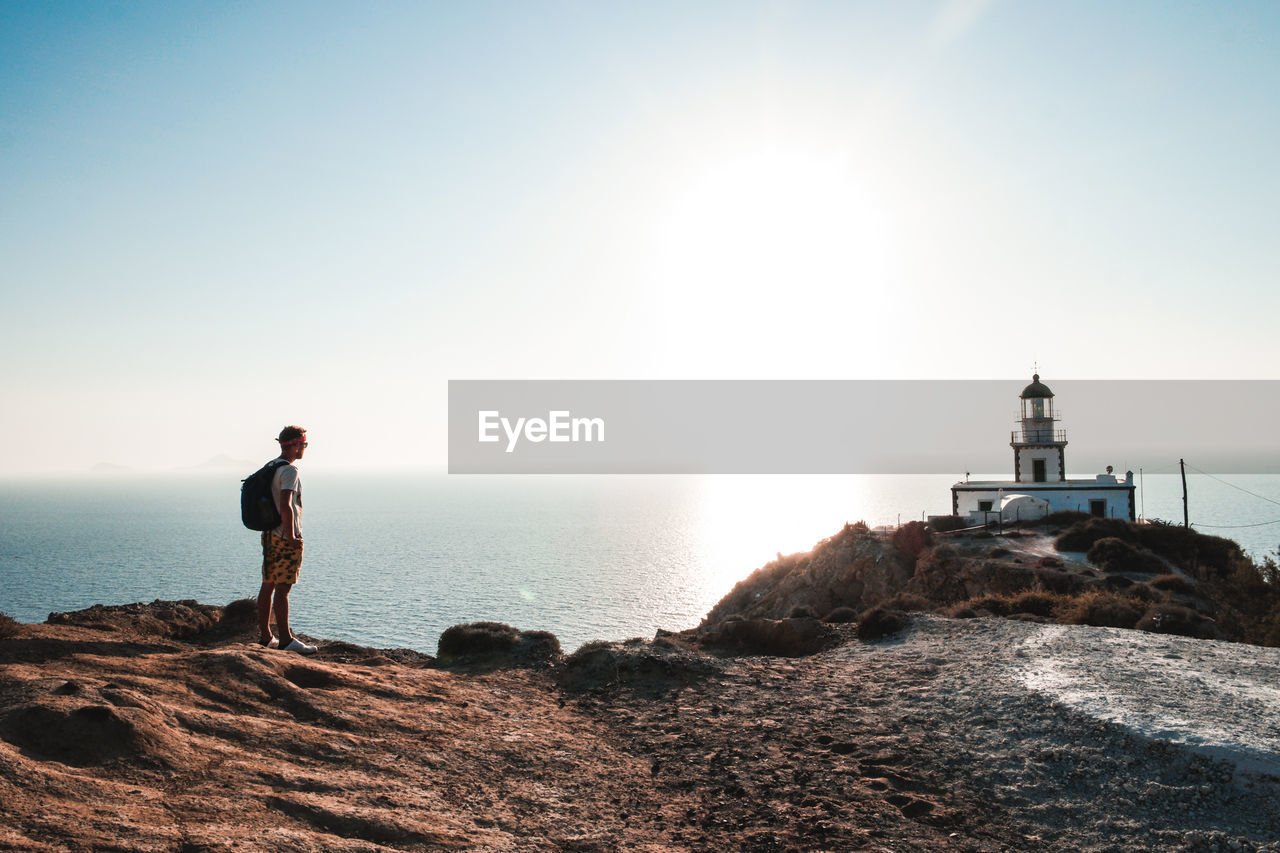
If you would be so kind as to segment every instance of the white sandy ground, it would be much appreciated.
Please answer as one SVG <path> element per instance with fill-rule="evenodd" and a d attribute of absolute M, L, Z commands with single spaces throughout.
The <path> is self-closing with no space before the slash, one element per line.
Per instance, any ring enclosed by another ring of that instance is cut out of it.
<path fill-rule="evenodd" d="M 1051 625 L 993 618 L 959 620 L 915 613 L 905 631 L 877 643 L 850 643 L 808 659 L 807 678 L 817 691 L 845 682 L 864 737 L 906 757 L 899 762 L 938 789 L 1002 812 L 999 820 L 1027 839 L 1018 849 L 1091 853 L 1280 851 L 1280 652 L 1249 646 L 1114 629 Z M 821 724 L 836 729 L 840 713 Z"/>
<path fill-rule="evenodd" d="M 1042 626 L 1019 645 L 1011 665 L 1019 679 L 1030 689 L 1087 716 L 1113 723 L 1143 738 L 1179 744 L 1213 758 L 1231 761 L 1241 770 L 1280 776 L 1280 649 L 1105 628 Z"/>

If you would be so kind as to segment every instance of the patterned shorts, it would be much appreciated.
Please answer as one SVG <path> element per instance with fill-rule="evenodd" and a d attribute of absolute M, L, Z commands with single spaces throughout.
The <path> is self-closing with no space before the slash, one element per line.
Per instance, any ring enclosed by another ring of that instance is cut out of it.
<path fill-rule="evenodd" d="M 292 585 L 297 583 L 303 555 L 303 544 L 302 540 L 288 541 L 276 536 L 270 530 L 262 533 L 263 558 L 262 575 L 263 582 Z"/>

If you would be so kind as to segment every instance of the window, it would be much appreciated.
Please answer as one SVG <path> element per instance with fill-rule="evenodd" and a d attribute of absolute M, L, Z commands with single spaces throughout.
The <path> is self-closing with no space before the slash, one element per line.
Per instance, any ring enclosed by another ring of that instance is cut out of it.
<path fill-rule="evenodd" d="M 1096 517 L 1106 517 L 1106 501 L 1103 499 L 1092 499 L 1089 501 L 1090 509 L 1090 515 Z"/>
<path fill-rule="evenodd" d="M 989 500 L 979 501 L 978 509 L 982 512 L 987 512 L 992 511 L 993 501 Z"/>

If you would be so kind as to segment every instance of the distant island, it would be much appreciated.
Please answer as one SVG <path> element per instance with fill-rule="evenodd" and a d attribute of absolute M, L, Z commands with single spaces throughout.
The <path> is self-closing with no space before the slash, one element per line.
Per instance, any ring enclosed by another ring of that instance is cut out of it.
<path fill-rule="evenodd" d="M 256 465 L 250 461 L 235 459 L 225 454 L 218 454 L 198 464 L 166 468 L 144 469 L 108 462 L 99 462 L 90 467 L 90 474 L 107 476 L 141 476 L 171 473 L 186 473 L 209 474 L 237 473 L 242 477 L 250 473 L 262 463 Z"/>

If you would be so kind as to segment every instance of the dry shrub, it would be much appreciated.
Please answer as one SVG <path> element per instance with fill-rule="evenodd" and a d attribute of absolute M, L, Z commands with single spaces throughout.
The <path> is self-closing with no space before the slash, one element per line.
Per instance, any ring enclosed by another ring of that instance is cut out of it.
<path fill-rule="evenodd" d="M 544 631 L 530 631 L 522 632 L 509 625 L 493 622 L 478 622 L 453 626 L 443 632 L 438 641 L 437 656 L 443 663 L 458 659 L 471 659 L 502 656 L 529 662 L 545 662 L 559 656 L 561 652 L 559 641 L 554 634 Z"/>
<path fill-rule="evenodd" d="M 984 596 L 963 601 L 960 606 L 967 607 L 976 611 L 985 611 L 996 616 L 1009 616 L 1009 598 L 1004 596 Z"/>
<path fill-rule="evenodd" d="M 796 605 L 790 612 L 788 618 L 795 619 L 801 619 L 806 618 L 813 619 L 817 618 L 816 613 L 809 607 L 801 605 Z"/>
<path fill-rule="evenodd" d="M 1029 591 L 1012 597 L 1009 603 L 1009 614 L 1029 614 L 1047 618 L 1051 617 L 1063 601 L 1062 597 L 1048 593 Z"/>
<path fill-rule="evenodd" d="M 245 628 L 256 627 L 258 618 L 257 601 L 251 598 L 242 598 L 231 602 L 223 608 L 220 624 L 226 627 Z"/>
<path fill-rule="evenodd" d="M 859 639 L 866 641 L 872 641 L 881 639 L 897 633 L 906 626 L 905 614 L 882 607 L 875 607 L 863 613 L 857 625 L 856 632 Z"/>
<path fill-rule="evenodd" d="M 1039 587 L 1046 591 L 1063 595 L 1074 595 L 1083 590 L 1086 584 L 1079 574 L 1072 572 L 1050 568 L 1038 568 L 1035 572 L 1036 581 Z"/>
<path fill-rule="evenodd" d="M 1162 601 L 1165 596 L 1145 583 L 1136 583 L 1127 589 L 1125 595 L 1137 602 L 1152 603 Z"/>
<path fill-rule="evenodd" d="M 972 607 L 966 604 L 962 603 L 953 606 L 947 610 L 945 615 L 957 619 L 972 619 L 978 617 L 978 612 Z"/>
<path fill-rule="evenodd" d="M 1189 579 L 1177 574 L 1166 574 L 1152 579 L 1148 584 L 1153 588 L 1174 594 L 1185 595 L 1195 595 L 1195 586 Z"/>
<path fill-rule="evenodd" d="M 741 654 L 795 657 L 810 655 L 828 648 L 838 641 L 835 630 L 824 625 L 816 619 L 800 618 L 779 620 L 761 619 L 743 619 L 725 622 L 703 635 L 700 641 L 703 645 Z"/>
<path fill-rule="evenodd" d="M 1105 537 L 1098 540 L 1089 548 L 1087 556 L 1091 563 L 1108 572 L 1124 572 L 1152 574 L 1165 571 L 1165 565 L 1154 553 L 1117 537 Z"/>
<path fill-rule="evenodd" d="M 928 523 L 929 528 L 935 532 L 942 533 L 961 529 L 966 526 L 966 520 L 959 516 L 938 516 L 930 519 Z"/>
<path fill-rule="evenodd" d="M 613 687 L 625 687 L 661 694 L 698 681 L 716 672 L 718 668 L 714 660 L 696 647 L 673 639 L 660 637 L 649 643 L 642 641 L 613 642 L 591 641 L 566 658 L 556 673 L 557 681 L 562 688 L 577 692 Z"/>
<path fill-rule="evenodd" d="M 905 555 L 910 562 L 914 563 L 918 558 L 921 552 L 931 544 L 932 539 L 930 529 L 921 521 L 911 521 L 897 528 L 892 535 L 891 544 Z"/>
<path fill-rule="evenodd" d="M 1088 521 L 1091 517 L 1088 513 L 1072 510 L 1061 510 L 1050 513 L 1041 520 L 1043 524 L 1052 526 L 1067 527 Z"/>
<path fill-rule="evenodd" d="M 490 622 L 478 622 L 452 626 L 442 633 L 438 641 L 438 654 L 442 657 L 456 657 L 507 652 L 513 650 L 518 643 L 519 631 L 513 627 L 502 623 Z"/>
<path fill-rule="evenodd" d="M 1043 568 L 1060 568 L 1064 566 L 1064 561 L 1060 558 L 1053 556 L 1043 556 L 1037 561 L 1036 566 Z"/>
<path fill-rule="evenodd" d="M 1011 552 L 1006 548 L 997 546 L 988 551 L 988 556 L 994 558 L 1005 556 L 1008 556 Z"/>
<path fill-rule="evenodd" d="M 930 549 L 930 556 L 937 561 L 941 561 L 954 558 L 959 555 L 959 551 L 953 546 L 949 544 L 940 544 Z"/>
<path fill-rule="evenodd" d="M 1055 540 L 1055 548 L 1059 551 L 1087 551 L 1099 540 L 1105 538 L 1116 538 L 1130 542 L 1137 542 L 1137 535 L 1129 522 L 1120 519 L 1092 518 L 1076 523 Z"/>
<path fill-rule="evenodd" d="M 0 611 L 0 640 L 14 635 L 17 631 L 18 624 L 13 618 Z"/>
<path fill-rule="evenodd" d="M 1212 621 L 1188 608 L 1172 604 L 1159 604 L 1151 606 L 1136 625 L 1137 629 L 1154 633 L 1171 634 L 1204 639 L 1213 639 L 1218 635 Z"/>
<path fill-rule="evenodd" d="M 1138 539 L 1142 545 L 1174 562 L 1184 569 L 1206 566 L 1219 576 L 1226 577 L 1244 556 L 1243 551 L 1237 543 L 1226 538 L 1202 534 L 1194 530 L 1177 525 L 1161 522 L 1137 526 Z"/>
<path fill-rule="evenodd" d="M 845 606 L 836 608 L 826 615 L 822 621 L 829 623 L 842 624 L 855 623 L 859 617 L 857 611 L 852 608 Z"/>
<path fill-rule="evenodd" d="M 936 607 L 935 603 L 921 596 L 909 593 L 901 592 L 882 605 L 887 609 L 905 612 L 919 612 L 932 610 Z"/>
<path fill-rule="evenodd" d="M 1133 628 L 1143 615 L 1143 609 L 1131 599 L 1109 592 L 1089 591 L 1071 599 L 1064 601 L 1057 612 L 1057 621 L 1064 624 L 1078 624 L 1102 627 Z"/>

